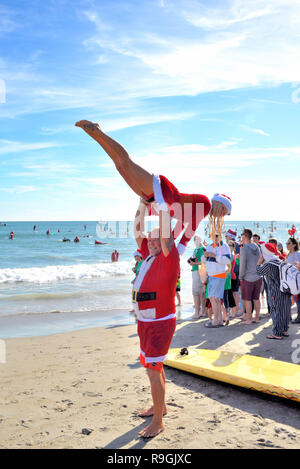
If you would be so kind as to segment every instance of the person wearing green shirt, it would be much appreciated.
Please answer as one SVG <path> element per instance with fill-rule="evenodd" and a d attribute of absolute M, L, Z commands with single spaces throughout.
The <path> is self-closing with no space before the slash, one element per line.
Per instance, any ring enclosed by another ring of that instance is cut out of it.
<path fill-rule="evenodd" d="M 205 249 L 202 245 L 200 236 L 194 236 L 195 249 L 192 257 L 188 261 L 192 268 L 192 292 L 194 300 L 195 310 L 194 315 L 193 313 L 192 319 L 197 319 L 204 315 L 205 305 L 205 301 L 204 288 L 199 273 L 199 267 L 201 264 L 201 258 L 205 250 Z M 200 307 L 200 306 L 202 307 L 202 312 Z"/>
<path fill-rule="evenodd" d="M 131 281 L 131 284 L 133 284 L 138 274 L 139 269 L 143 262 L 143 259 L 142 254 L 140 249 L 137 249 L 134 253 L 135 265 L 132 269 L 133 273 L 135 274 L 135 278 Z M 138 320 L 133 307 L 133 309 L 129 312 L 133 314 L 134 314 L 136 320 Z"/>

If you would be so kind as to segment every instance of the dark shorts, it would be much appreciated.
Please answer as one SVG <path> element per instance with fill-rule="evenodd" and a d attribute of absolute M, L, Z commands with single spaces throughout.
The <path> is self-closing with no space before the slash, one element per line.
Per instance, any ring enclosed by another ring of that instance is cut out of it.
<path fill-rule="evenodd" d="M 254 300 L 258 300 L 260 296 L 260 292 L 262 284 L 262 278 L 261 278 L 256 281 L 252 282 L 251 282 L 244 280 L 242 281 L 241 288 L 241 292 L 242 300 L 249 301 Z"/>
<path fill-rule="evenodd" d="M 240 283 L 239 278 L 235 279 L 231 279 L 231 290 L 234 292 L 238 292 L 239 290 Z"/>

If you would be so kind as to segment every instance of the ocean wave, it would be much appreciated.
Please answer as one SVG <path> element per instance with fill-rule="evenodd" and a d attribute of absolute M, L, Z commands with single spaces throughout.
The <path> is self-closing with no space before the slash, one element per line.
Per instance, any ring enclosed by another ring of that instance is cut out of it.
<path fill-rule="evenodd" d="M 122 261 L 121 262 L 115 263 L 104 262 L 96 264 L 83 264 L 68 266 L 59 265 L 42 267 L 20 268 L 10 269 L 12 268 L 0 269 L 0 284 L 10 283 L 9 284 L 25 282 L 37 284 L 52 283 L 67 280 L 73 280 L 75 281 L 83 279 L 103 278 L 125 276 L 132 275 L 133 262 Z"/>

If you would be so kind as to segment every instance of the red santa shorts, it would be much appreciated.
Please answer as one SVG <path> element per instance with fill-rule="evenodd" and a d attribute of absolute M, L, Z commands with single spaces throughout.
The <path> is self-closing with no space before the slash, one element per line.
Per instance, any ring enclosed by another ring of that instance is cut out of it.
<path fill-rule="evenodd" d="M 175 318 L 164 320 L 156 320 L 149 322 L 138 321 L 138 333 L 140 340 L 140 362 L 145 368 L 149 368 L 161 372 L 163 368 L 163 363 L 167 356 L 168 352 L 176 327 L 176 316 Z"/>

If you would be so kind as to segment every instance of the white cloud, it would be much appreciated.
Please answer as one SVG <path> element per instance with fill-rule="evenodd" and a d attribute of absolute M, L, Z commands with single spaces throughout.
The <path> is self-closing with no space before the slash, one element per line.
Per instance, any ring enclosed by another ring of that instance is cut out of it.
<path fill-rule="evenodd" d="M 295 207 L 287 207 L 285 193 L 294 200 L 298 200 L 300 196 L 300 191 L 297 177 L 282 177 L 285 168 L 300 161 L 300 147 L 264 148 L 260 147 L 248 149 L 239 148 L 236 141 L 232 140 L 218 143 L 214 145 L 180 145 L 164 147 L 158 151 L 145 152 L 141 156 L 133 155 L 134 161 L 149 171 L 166 175 L 182 192 L 195 193 L 202 193 L 210 197 L 216 192 L 229 194 L 233 201 L 233 209 L 231 219 L 235 220 L 292 219 L 296 216 Z M 116 171 L 116 176 L 107 179 L 102 177 L 88 178 L 78 178 L 78 183 L 83 184 L 86 188 L 84 196 L 99 202 L 99 210 L 103 219 L 129 219 L 133 218 L 138 199 Z M 274 187 L 281 188 L 274 192 Z"/>
<path fill-rule="evenodd" d="M 3 187 L 0 188 L 0 191 L 9 193 L 18 194 L 23 194 L 40 190 L 40 187 L 21 185 L 17 185 L 12 187 L 7 188 Z"/>
<path fill-rule="evenodd" d="M 209 146 L 199 145 L 182 145 L 165 147 L 158 151 L 136 156 L 134 160 L 151 173 L 156 172 L 155 168 L 159 168 L 159 174 L 165 174 L 177 186 L 180 191 L 190 193 L 199 192 L 199 185 L 201 188 L 200 192 L 212 195 L 217 191 L 231 192 L 232 188 L 237 185 L 237 181 L 250 171 L 256 171 L 259 176 L 264 173 L 266 164 L 269 160 L 269 167 L 282 176 L 282 168 L 289 164 L 300 163 L 300 147 L 258 148 L 244 149 L 224 142 L 214 145 Z M 241 195 L 245 187 L 256 186 L 258 179 L 253 183 L 239 185 Z M 272 178 L 273 186 L 277 187 L 276 180 Z"/>
<path fill-rule="evenodd" d="M 207 7 L 202 4 L 197 5 L 194 1 L 192 4 L 194 7 L 192 14 L 189 10 L 183 10 L 183 15 L 187 21 L 198 27 L 209 30 L 215 30 L 227 28 L 234 25 L 247 22 L 252 20 L 270 15 L 279 11 L 276 8 L 276 2 L 272 2 L 269 6 L 264 5 L 260 2 L 251 1 L 251 3 L 244 0 L 242 1 L 244 2 L 238 1 L 223 3 L 222 7 L 218 10 L 217 8 Z"/>
<path fill-rule="evenodd" d="M 36 150 L 41 150 L 55 147 L 59 146 L 63 146 L 62 145 L 54 142 L 43 142 L 29 143 L 21 142 L 6 140 L 1 139 L 0 142 L 1 143 L 0 154 L 16 153 L 21 152 Z"/>
<path fill-rule="evenodd" d="M 13 31 L 17 28 L 17 25 L 13 18 L 14 14 L 12 10 L 10 10 L 6 7 L 4 5 L 0 5 L 0 35 L 2 34 L 9 33 Z"/>
<path fill-rule="evenodd" d="M 262 129 L 258 129 L 254 128 L 244 125 L 240 125 L 240 127 L 249 132 L 255 133 L 265 136 L 269 137 L 271 135 L 269 134 L 263 130 Z"/>
<path fill-rule="evenodd" d="M 105 34 L 98 25 L 96 16 L 92 20 L 99 32 L 89 40 L 99 47 L 100 54 L 104 50 L 113 54 L 110 60 L 122 60 L 121 65 L 125 59 L 135 73 L 134 85 L 136 96 L 141 95 L 163 96 L 187 94 L 191 95 L 210 91 L 234 89 L 249 86 L 270 85 L 298 80 L 300 76 L 298 64 L 300 60 L 300 40 L 298 32 L 298 23 L 300 16 L 300 4 L 291 0 L 286 1 L 276 0 L 268 5 L 261 1 L 234 0 L 223 4 L 220 8 L 205 8 L 197 2 L 184 2 L 189 10 L 182 8 L 183 18 L 197 26 L 192 34 L 187 34 L 184 26 L 175 37 L 163 32 L 159 34 L 145 30 L 144 34 L 132 31 L 130 35 L 121 28 L 113 34 Z M 175 13 L 184 3 L 173 1 L 173 10 L 169 16 L 169 21 L 175 18 Z M 133 93 L 130 80 L 126 87 L 128 94 Z M 147 79 L 147 70 L 151 75 L 151 83 Z M 209 31 L 202 31 L 205 24 Z M 198 10 L 205 10 L 200 15 Z"/>
<path fill-rule="evenodd" d="M 128 116 L 123 118 L 104 119 L 101 124 L 102 128 L 106 131 L 109 132 L 126 128 L 155 123 L 162 122 L 181 120 L 185 120 L 194 117 L 196 113 L 188 112 L 178 112 L 180 113 L 160 114 L 136 115 L 132 117 Z"/>
<path fill-rule="evenodd" d="M 135 107 L 141 106 L 139 113 L 144 110 L 139 100 L 146 98 L 187 95 L 192 96 L 202 93 L 256 86 L 272 86 L 283 83 L 300 81 L 300 39 L 299 35 L 300 3 L 292 0 L 275 0 L 267 4 L 261 0 L 233 0 L 219 3 L 219 7 L 206 7 L 197 1 L 178 0 L 160 3 L 155 1 L 150 9 L 147 3 L 141 2 L 138 7 L 129 1 L 122 13 L 128 14 L 122 21 L 114 8 L 108 9 L 96 5 L 88 9 L 84 8 L 78 13 L 92 26 L 90 35 L 81 41 L 85 50 L 83 67 L 69 70 L 70 76 L 75 73 L 77 80 L 68 83 L 60 68 L 45 73 L 45 54 L 41 53 L 44 44 L 38 44 L 38 59 L 14 63 L 10 57 L 6 57 L 1 78 L 7 83 L 8 92 L 6 105 L 0 108 L 1 115 L 12 117 L 25 113 L 78 108 L 101 109 L 102 115 L 129 103 L 135 103 Z M 83 55 L 74 56 L 80 66 Z M 32 51 L 31 56 L 37 55 Z"/>

